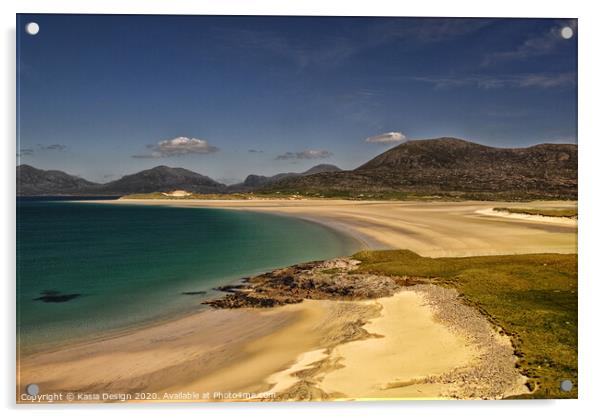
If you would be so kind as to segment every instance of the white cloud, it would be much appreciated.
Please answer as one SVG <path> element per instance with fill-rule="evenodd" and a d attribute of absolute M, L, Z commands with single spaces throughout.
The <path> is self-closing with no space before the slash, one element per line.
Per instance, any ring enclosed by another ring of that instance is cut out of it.
<path fill-rule="evenodd" d="M 321 149 L 313 150 L 315 149 L 309 149 L 304 151 L 296 152 L 287 152 L 276 157 L 277 160 L 291 160 L 314 159 L 322 159 L 330 157 L 334 154 L 329 151 Z"/>
<path fill-rule="evenodd" d="M 365 142 L 370 143 L 388 144 L 395 143 L 400 143 L 405 142 L 409 139 L 403 133 L 399 132 L 389 132 L 378 135 L 369 137 L 365 139 Z"/>
<path fill-rule="evenodd" d="M 152 151 L 150 154 L 134 155 L 131 157 L 136 158 L 159 158 L 194 154 L 198 155 L 209 154 L 218 151 L 218 148 L 209 144 L 207 140 L 202 139 L 182 137 L 175 138 L 161 141 L 156 144 L 148 146 Z"/>

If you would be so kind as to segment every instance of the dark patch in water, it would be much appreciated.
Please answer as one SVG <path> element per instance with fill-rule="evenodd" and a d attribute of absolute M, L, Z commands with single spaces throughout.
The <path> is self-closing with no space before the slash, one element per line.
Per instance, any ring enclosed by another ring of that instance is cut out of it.
<path fill-rule="evenodd" d="M 81 296 L 82 295 L 77 293 L 69 294 L 63 294 L 58 291 L 54 290 L 46 290 L 41 292 L 42 297 L 34 298 L 34 300 L 43 302 L 48 303 L 64 303 Z"/>
<path fill-rule="evenodd" d="M 180 294 L 185 295 L 202 295 L 208 293 L 205 291 L 189 291 L 187 292 L 183 292 Z"/>

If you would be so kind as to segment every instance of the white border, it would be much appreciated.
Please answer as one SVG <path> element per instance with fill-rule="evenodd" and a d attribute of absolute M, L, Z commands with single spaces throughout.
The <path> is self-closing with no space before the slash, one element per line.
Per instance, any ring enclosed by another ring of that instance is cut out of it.
<path fill-rule="evenodd" d="M 2 54 L 2 93 L 3 163 L 0 171 L 2 178 L 2 217 L 1 264 L 4 268 L 3 283 L 2 357 L 1 384 L 2 405 L 8 417 L 15 415 L 56 417 L 85 415 L 90 417 L 139 413 L 149 417 L 162 416 L 173 410 L 180 418 L 186 416 L 242 414 L 246 417 L 300 417 L 310 413 L 344 414 L 349 417 L 362 416 L 375 412 L 383 416 L 399 416 L 403 414 L 412 416 L 455 417 L 484 416 L 493 417 L 520 414 L 536 415 L 541 417 L 585 415 L 597 407 L 600 371 L 600 305 L 602 275 L 595 262 L 599 259 L 600 213 L 602 208 L 599 166 L 602 157 L 602 130 L 599 125 L 602 93 L 599 80 L 602 73 L 600 15 L 593 2 L 560 1 L 530 2 L 523 0 L 507 0 L 495 2 L 460 0 L 449 1 L 423 0 L 409 3 L 375 0 L 364 2 L 313 0 L 298 1 L 236 0 L 105 0 L 99 1 L 51 0 L 0 1 L 3 31 Z M 580 373 L 579 381 L 580 397 L 579 401 L 430 402 L 383 402 L 348 404 L 336 403 L 291 404 L 133 405 L 18 407 L 14 405 L 14 333 L 15 215 L 14 211 L 15 135 L 15 16 L 16 12 L 28 13 L 213 14 L 228 14 L 398 16 L 579 17 L 579 184 L 580 188 L 579 215 L 580 230 L 579 241 L 579 301 L 580 339 L 579 343 Z"/>

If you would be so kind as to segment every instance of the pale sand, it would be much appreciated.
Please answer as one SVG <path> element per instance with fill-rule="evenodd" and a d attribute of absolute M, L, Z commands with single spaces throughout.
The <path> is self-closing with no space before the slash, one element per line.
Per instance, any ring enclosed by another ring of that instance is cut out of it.
<path fill-rule="evenodd" d="M 297 373 L 310 369 L 317 363 L 327 359 L 329 356 L 328 349 L 320 349 L 307 352 L 301 354 L 290 367 L 273 374 L 268 377 L 266 381 L 270 386 L 269 391 L 276 393 L 281 393 L 289 389 L 300 380 L 296 377 Z"/>
<path fill-rule="evenodd" d="M 426 305 L 421 295 L 411 291 L 403 291 L 392 296 L 370 301 L 354 303 L 377 306 L 381 314 L 362 327 L 373 336 L 334 346 L 331 350 L 323 349 L 311 351 L 303 354 L 288 368 L 269 377 L 267 381 L 273 384 L 270 390 L 280 393 L 289 389 L 300 380 L 295 375 L 314 366 L 318 372 L 312 375 L 317 387 L 334 399 L 387 399 L 410 398 L 432 399 L 440 397 L 445 385 L 437 383 L 424 384 L 420 381 L 428 377 L 448 373 L 457 368 L 466 367 L 476 358 L 478 351 L 467 339 L 451 332 L 449 328 L 434 320 L 433 313 Z"/>
<path fill-rule="evenodd" d="M 336 313 L 342 305 L 348 313 L 333 318 L 334 325 L 324 335 L 331 339 L 322 339 L 321 348 L 300 354 L 289 367 L 268 377 L 266 381 L 279 400 L 304 399 L 355 400 L 404 399 L 495 399 L 527 392 L 526 379 L 515 367 L 516 358 L 509 338 L 498 333 L 487 320 L 474 309 L 463 304 L 454 290 L 425 285 L 414 290 L 407 288 L 392 296 L 361 302 L 322 302 Z M 358 307 L 368 308 L 364 315 L 363 334 L 339 341 L 340 336 L 354 319 L 347 314 L 357 312 Z"/>
<path fill-rule="evenodd" d="M 453 333 L 441 323 L 435 322 L 431 311 L 425 308 L 423 298 L 415 292 L 401 292 L 391 297 L 382 298 L 377 301 L 382 307 L 381 316 L 374 319 L 364 327 L 369 332 L 383 337 L 356 341 L 340 345 L 333 350 L 333 356 L 340 359 L 340 363 L 343 367 L 326 374 L 319 387 L 328 393 L 341 393 L 348 398 L 405 398 L 409 397 L 432 398 L 440 397 L 441 385 L 423 385 L 417 388 L 412 386 L 411 382 L 433 375 L 439 375 L 459 367 L 467 366 L 475 357 L 477 352 L 465 339 Z"/>
<path fill-rule="evenodd" d="M 423 256 L 463 256 L 549 252 L 566 253 L 577 253 L 577 224 L 551 224 L 541 220 L 510 217 L 495 217 L 477 212 L 497 206 L 519 206 L 515 203 L 503 202 L 425 202 L 379 201 L 316 200 L 125 200 L 103 202 L 111 204 L 171 205 L 185 207 L 206 207 L 256 211 L 293 216 L 321 223 L 350 235 L 361 241 L 366 248 L 374 249 L 397 248 L 412 250 Z M 529 202 L 528 207 L 575 207 L 576 202 Z"/>

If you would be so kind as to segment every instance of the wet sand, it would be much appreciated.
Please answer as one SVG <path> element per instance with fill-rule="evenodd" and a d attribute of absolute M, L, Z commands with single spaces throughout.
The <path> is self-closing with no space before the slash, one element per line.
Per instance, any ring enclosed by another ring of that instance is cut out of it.
<path fill-rule="evenodd" d="M 575 222 L 565 223 L 552 223 L 536 218 L 491 216 L 481 211 L 500 206 L 520 207 L 526 205 L 506 202 L 425 202 L 379 201 L 317 200 L 152 200 L 123 199 L 118 201 L 104 201 L 103 203 L 116 204 L 169 205 L 188 207 L 200 207 L 258 211 L 296 217 L 321 223 L 357 238 L 369 249 L 388 249 L 392 248 L 409 249 L 423 256 L 462 256 L 537 253 L 544 252 L 577 253 L 577 226 Z M 533 208 L 556 207 L 575 207 L 576 202 L 529 202 L 527 206 Z"/>
<path fill-rule="evenodd" d="M 268 310 L 207 310 L 174 320 L 96 341 L 76 344 L 51 352 L 38 353 L 21 359 L 18 378 L 21 393 L 27 383 L 35 382 L 45 392 L 133 393 L 138 391 L 151 392 L 174 392 L 188 388 L 200 391 L 255 391 L 264 387 L 263 378 L 273 372 L 286 367 L 292 358 L 315 346 L 318 338 L 310 330 L 323 313 L 318 306 L 289 305 L 278 309 Z"/>

